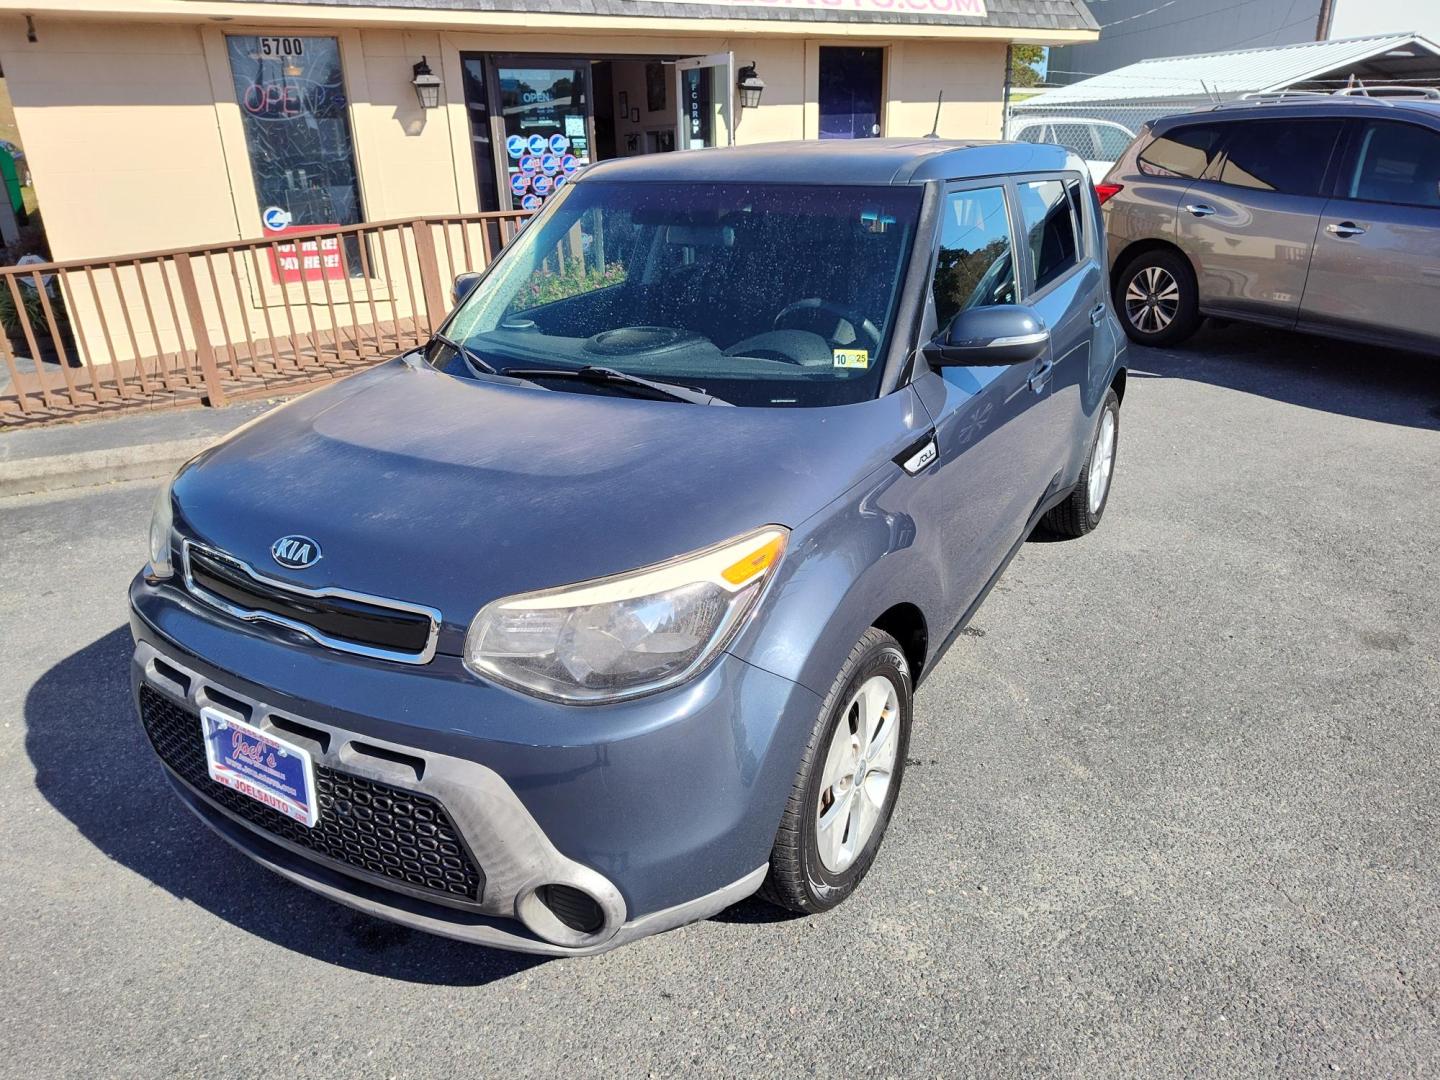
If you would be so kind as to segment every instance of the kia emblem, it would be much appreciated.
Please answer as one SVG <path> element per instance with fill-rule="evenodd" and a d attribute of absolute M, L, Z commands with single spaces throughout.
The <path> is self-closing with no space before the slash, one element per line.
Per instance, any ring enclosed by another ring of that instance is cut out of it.
<path fill-rule="evenodd" d="M 319 561 L 322 556 L 320 545 L 312 538 L 302 535 L 288 535 L 275 540 L 271 547 L 271 555 L 275 562 L 284 567 L 299 570 L 309 568 Z"/>

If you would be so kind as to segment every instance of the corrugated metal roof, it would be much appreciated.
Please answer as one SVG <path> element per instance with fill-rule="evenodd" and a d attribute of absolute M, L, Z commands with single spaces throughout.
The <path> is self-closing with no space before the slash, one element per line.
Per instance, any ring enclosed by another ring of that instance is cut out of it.
<path fill-rule="evenodd" d="M 1396 34 L 1294 44 L 1288 46 L 1161 58 L 1143 61 L 1026 99 L 1017 109 L 1029 112 L 1094 103 L 1118 103 L 1173 99 L 1230 99 L 1245 94 L 1282 89 L 1414 43 L 1435 55 L 1440 64 L 1440 47 L 1415 34 Z"/>

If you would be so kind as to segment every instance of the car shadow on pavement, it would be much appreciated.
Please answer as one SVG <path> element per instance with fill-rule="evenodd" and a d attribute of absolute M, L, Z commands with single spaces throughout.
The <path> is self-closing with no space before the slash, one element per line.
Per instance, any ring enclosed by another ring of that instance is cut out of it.
<path fill-rule="evenodd" d="M 105 855 L 180 899 L 194 904 L 252 935 L 323 961 L 385 977 L 430 984 L 472 986 L 499 980 L 546 962 L 546 958 L 464 945 L 367 916 L 312 894 L 251 862 L 204 826 L 176 798 L 134 714 L 128 679 L 132 645 L 128 629 L 121 626 L 46 671 L 31 688 L 25 701 L 26 746 L 41 794 Z"/>
<path fill-rule="evenodd" d="M 1127 362 L 1134 377 L 1156 376 L 1208 383 L 1312 409 L 1402 426 L 1440 430 L 1440 364 L 1436 357 L 1352 343 L 1295 332 L 1210 320 L 1191 338 L 1176 347 L 1161 349 L 1130 345 Z"/>

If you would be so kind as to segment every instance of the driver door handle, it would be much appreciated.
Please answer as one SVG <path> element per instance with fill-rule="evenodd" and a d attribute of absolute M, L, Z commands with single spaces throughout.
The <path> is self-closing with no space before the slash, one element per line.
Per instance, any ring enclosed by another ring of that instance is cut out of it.
<path fill-rule="evenodd" d="M 1054 368 L 1054 361 L 1047 358 L 1034 369 L 1027 380 L 1029 387 L 1036 393 L 1042 393 L 1047 385 Z"/>
<path fill-rule="evenodd" d="M 1193 203 L 1185 205 L 1185 210 L 1192 215 L 1196 217 L 1206 217 L 1214 215 L 1217 212 L 1214 207 L 1203 203 Z"/>
<path fill-rule="evenodd" d="M 1348 238 L 1365 234 L 1365 228 L 1349 220 L 1327 225 L 1326 230 L 1330 234 L 1340 238 Z"/>

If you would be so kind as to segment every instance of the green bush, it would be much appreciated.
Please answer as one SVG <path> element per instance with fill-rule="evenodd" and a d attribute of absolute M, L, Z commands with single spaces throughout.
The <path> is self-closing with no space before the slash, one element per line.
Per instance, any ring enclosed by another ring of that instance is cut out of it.
<path fill-rule="evenodd" d="M 622 283 L 628 278 L 625 266 L 618 262 L 612 262 L 600 267 L 586 268 L 577 260 L 560 272 L 543 269 L 534 273 L 516 295 L 513 306 L 517 310 L 523 310 Z"/>
<path fill-rule="evenodd" d="M 38 336 L 48 333 L 45 312 L 38 291 L 34 288 L 18 282 L 13 294 L 7 282 L 0 281 L 0 325 L 10 335 L 23 334 L 22 324 L 16 306 L 14 293 L 18 293 L 31 328 Z"/>

